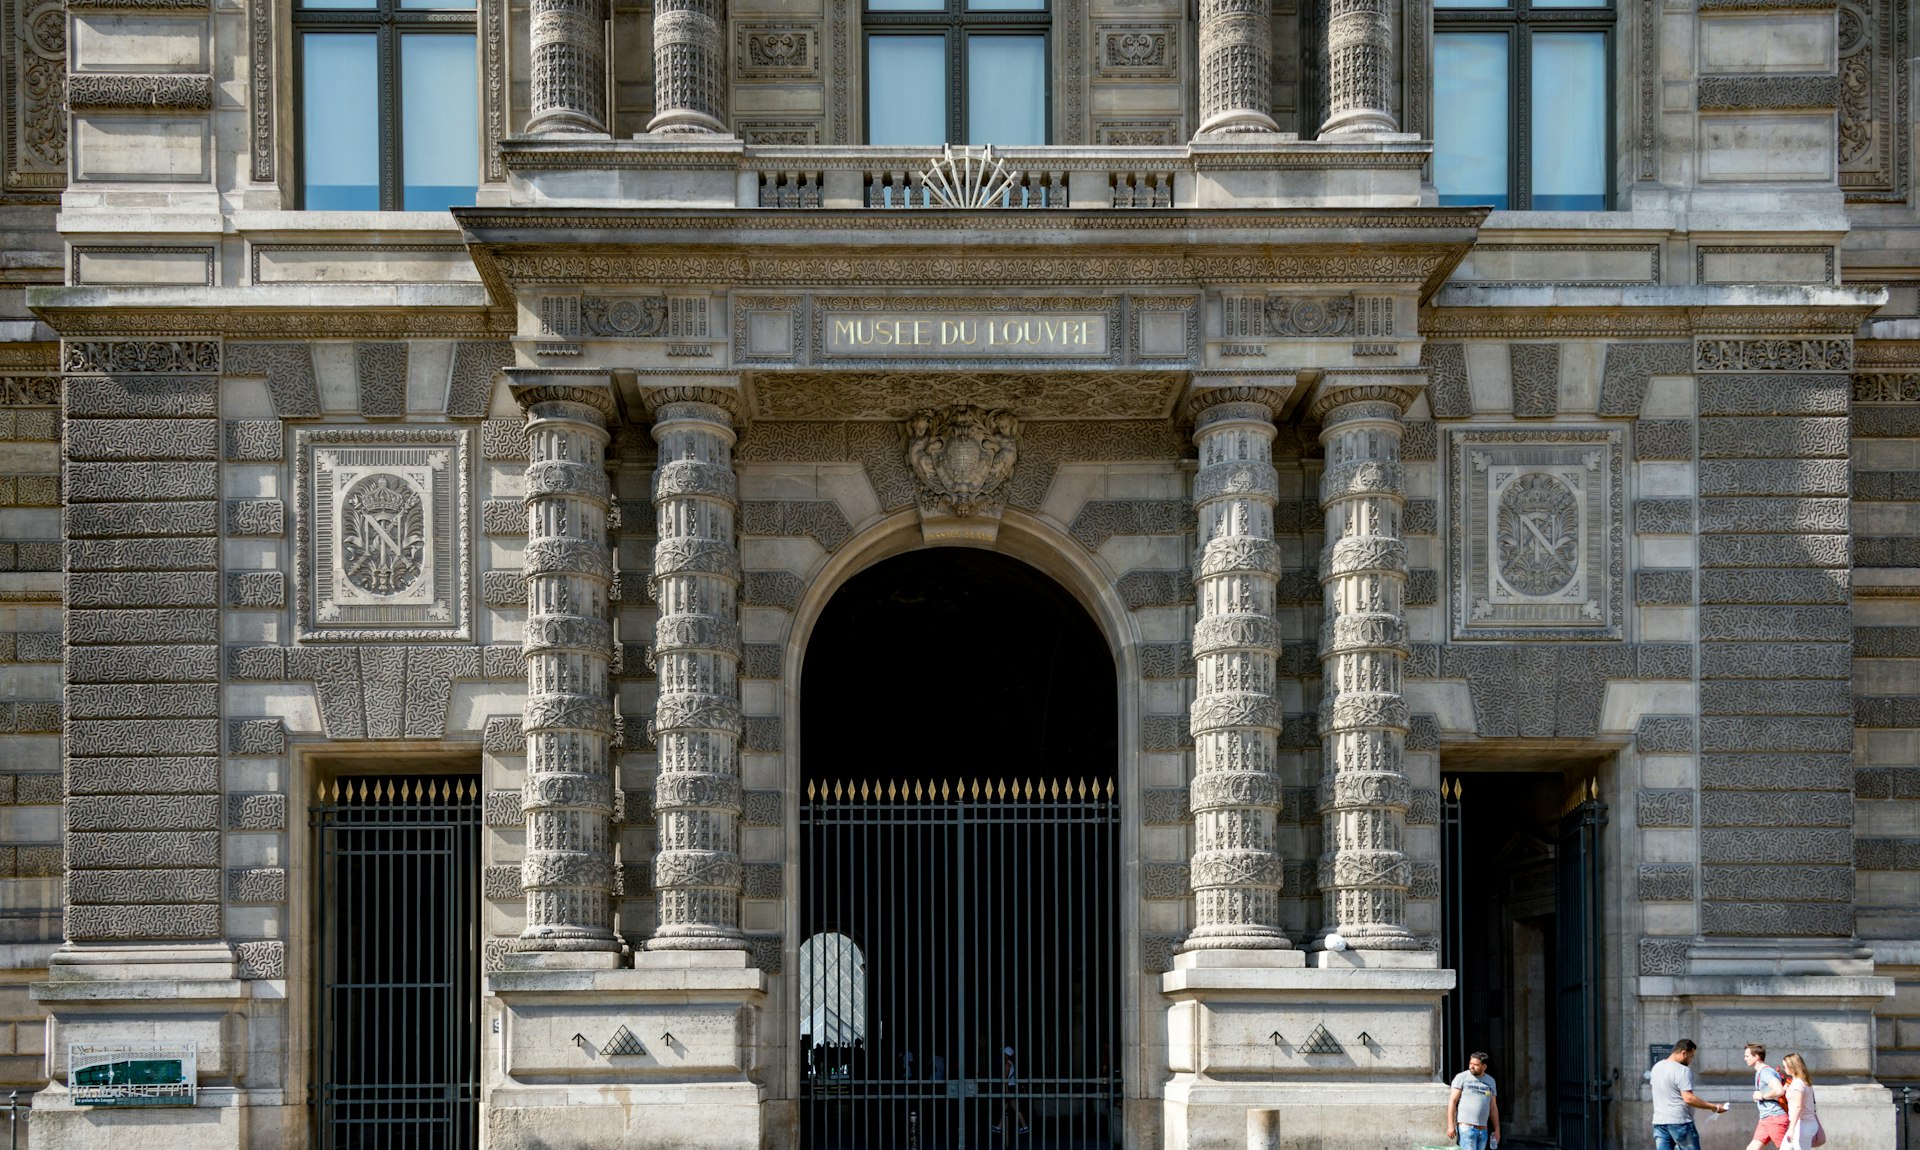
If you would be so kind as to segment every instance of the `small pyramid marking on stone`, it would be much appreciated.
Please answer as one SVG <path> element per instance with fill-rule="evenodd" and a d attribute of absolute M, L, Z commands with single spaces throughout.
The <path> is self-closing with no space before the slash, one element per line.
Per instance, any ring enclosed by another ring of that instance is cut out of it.
<path fill-rule="evenodd" d="M 1302 1048 L 1305 1054 L 1337 1054 L 1344 1053 L 1343 1048 L 1325 1027 L 1323 1024 L 1317 1025 Z"/>
<path fill-rule="evenodd" d="M 633 1055 L 641 1055 L 647 1052 L 636 1036 L 626 1026 L 621 1025 L 601 1050 L 602 1056 Z"/>

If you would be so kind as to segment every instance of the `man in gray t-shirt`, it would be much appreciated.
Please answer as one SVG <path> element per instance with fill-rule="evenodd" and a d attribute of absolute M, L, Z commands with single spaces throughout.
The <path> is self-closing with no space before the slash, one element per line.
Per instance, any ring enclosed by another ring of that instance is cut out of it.
<path fill-rule="evenodd" d="M 1655 1064 L 1649 1075 L 1655 1150 L 1699 1150 L 1699 1136 L 1691 1112 L 1694 1108 L 1722 1114 L 1729 1109 L 1728 1105 L 1708 1102 L 1694 1094 L 1695 1081 L 1690 1064 L 1698 1047 L 1691 1039 L 1681 1039 L 1674 1046 L 1668 1058 Z"/>
<path fill-rule="evenodd" d="M 1483 1051 L 1470 1054 L 1468 1070 L 1458 1074 L 1452 1082 L 1448 1107 L 1447 1136 L 1456 1140 L 1462 1150 L 1486 1150 L 1498 1144 L 1500 1136 L 1500 1121 L 1495 1080 L 1488 1072 L 1489 1058 Z"/>

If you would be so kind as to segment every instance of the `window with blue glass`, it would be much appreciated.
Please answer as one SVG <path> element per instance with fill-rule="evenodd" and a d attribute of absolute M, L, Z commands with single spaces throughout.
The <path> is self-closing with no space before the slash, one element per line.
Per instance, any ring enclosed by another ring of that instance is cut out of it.
<path fill-rule="evenodd" d="M 1588 0 L 1434 0 L 1434 179 L 1442 205 L 1483 205 L 1516 210 L 1604 210 L 1610 207 L 1613 8 Z"/>
<path fill-rule="evenodd" d="M 1048 0 L 866 0 L 863 15 L 866 39 L 867 142 L 876 145 L 919 145 L 951 143 L 1026 145 L 1047 144 L 1049 116 L 1048 38 L 1051 19 Z"/>
<path fill-rule="evenodd" d="M 294 10 L 301 96 L 299 120 L 299 179 L 301 206 L 309 210 L 389 210 L 436 211 L 474 203 L 480 171 L 479 107 L 474 0 L 301 0 Z"/>

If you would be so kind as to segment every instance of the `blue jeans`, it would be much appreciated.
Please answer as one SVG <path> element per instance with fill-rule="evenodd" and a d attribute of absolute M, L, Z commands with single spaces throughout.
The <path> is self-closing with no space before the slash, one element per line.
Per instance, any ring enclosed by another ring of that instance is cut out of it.
<path fill-rule="evenodd" d="M 1490 1131 L 1489 1127 L 1481 1127 L 1459 1124 L 1457 1128 L 1459 1150 L 1488 1150 Z"/>
<path fill-rule="evenodd" d="M 1700 1145 L 1697 1127 L 1691 1122 L 1674 1124 L 1657 1124 L 1653 1126 L 1655 1150 L 1699 1150 Z"/>

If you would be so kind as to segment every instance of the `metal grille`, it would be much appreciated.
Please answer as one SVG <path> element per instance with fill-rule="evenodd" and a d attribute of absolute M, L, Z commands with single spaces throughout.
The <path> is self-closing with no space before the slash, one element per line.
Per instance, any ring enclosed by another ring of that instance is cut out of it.
<path fill-rule="evenodd" d="M 310 811 L 319 851 L 315 900 L 318 941 L 318 1015 L 314 1101 L 321 1150 L 464 1150 L 477 1145 L 480 958 L 477 933 L 480 875 L 480 792 L 474 777 L 385 776 L 328 780 Z"/>
<path fill-rule="evenodd" d="M 904 1150 L 1019 1145 L 1025 1150 L 1078 1150 L 1117 1142 L 1120 1118 L 1118 808 L 1111 779 L 810 784 L 800 809 L 805 871 L 799 986 L 805 1144 L 811 1150 Z"/>

